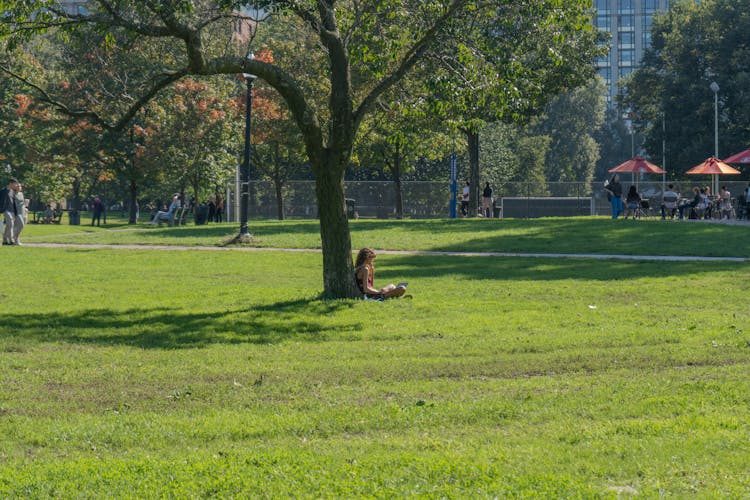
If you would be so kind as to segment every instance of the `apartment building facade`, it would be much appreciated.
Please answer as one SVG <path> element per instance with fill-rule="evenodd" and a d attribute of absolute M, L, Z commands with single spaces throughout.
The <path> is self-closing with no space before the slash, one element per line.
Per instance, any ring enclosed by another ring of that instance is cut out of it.
<path fill-rule="evenodd" d="M 612 36 L 609 41 L 610 50 L 608 54 L 598 59 L 596 63 L 597 71 L 606 83 L 608 91 L 607 99 L 609 104 L 613 103 L 618 90 L 618 80 L 632 72 L 636 68 L 642 57 L 644 52 L 651 45 L 650 32 L 654 17 L 657 13 L 669 10 L 669 0 L 594 0 L 594 25 L 600 30 L 608 33 Z"/>

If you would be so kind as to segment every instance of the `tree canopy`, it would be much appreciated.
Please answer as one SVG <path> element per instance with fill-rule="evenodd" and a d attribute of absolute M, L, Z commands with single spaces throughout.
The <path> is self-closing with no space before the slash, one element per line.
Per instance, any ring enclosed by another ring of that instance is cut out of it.
<path fill-rule="evenodd" d="M 635 122 L 636 129 L 645 135 L 644 148 L 651 156 L 660 157 L 664 138 L 668 164 L 683 172 L 714 154 L 714 96 L 710 84 L 715 81 L 719 86 L 718 98 L 719 110 L 719 155 L 724 157 L 745 149 L 750 143 L 750 91 L 750 18 L 747 14 L 747 2 L 743 0 L 705 0 L 701 2 L 679 0 L 673 3 L 669 12 L 655 18 L 652 30 L 652 46 L 645 54 L 640 68 L 632 74 L 625 86 L 622 104 L 631 108 L 637 118 Z M 661 132 L 664 118 L 666 135 Z"/>
<path fill-rule="evenodd" d="M 91 0 L 85 13 L 68 13 L 54 0 L 1 0 L 0 35 L 9 51 L 20 48 L 34 52 L 36 36 L 47 32 L 55 34 L 59 44 L 47 53 L 36 53 L 39 71 L 28 75 L 16 69 L 10 52 L 2 59 L 1 69 L 36 89 L 38 98 L 70 116 L 85 118 L 106 129 L 123 130 L 143 106 L 166 87 L 188 76 L 252 73 L 280 93 L 302 135 L 307 156 L 315 176 L 323 255 L 323 287 L 329 297 L 356 297 L 353 274 L 351 241 L 345 208 L 343 178 L 360 125 L 379 99 L 412 72 L 434 76 L 430 87 L 440 102 L 452 103 L 467 91 L 484 97 L 476 104 L 484 109 L 491 100 L 493 110 L 511 121 L 566 87 L 587 79 L 596 53 L 596 32 L 590 22 L 590 1 L 582 0 L 381 0 L 359 1 L 315 0 L 260 1 L 249 11 L 244 1 L 218 0 Z M 78 78 L 82 88 L 75 98 L 61 90 L 54 71 L 67 64 L 64 48 L 68 40 L 96 40 L 97 71 L 103 71 L 107 79 Z M 267 26 L 270 34 L 278 27 L 301 48 L 297 57 L 277 58 L 274 62 L 246 56 L 251 48 L 273 43 L 273 37 L 262 37 Z M 236 27 L 253 26 L 250 36 L 237 36 Z M 86 93 L 85 88 L 99 87 L 97 94 Z"/>

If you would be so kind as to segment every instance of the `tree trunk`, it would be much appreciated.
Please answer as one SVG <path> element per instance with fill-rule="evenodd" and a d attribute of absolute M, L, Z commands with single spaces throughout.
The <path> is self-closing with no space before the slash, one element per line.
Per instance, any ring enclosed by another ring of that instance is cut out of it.
<path fill-rule="evenodd" d="M 273 178 L 274 185 L 276 194 L 276 198 L 278 215 L 278 220 L 285 220 L 284 210 L 283 195 L 282 191 L 283 187 L 283 182 L 281 178 L 277 176 Z"/>
<path fill-rule="evenodd" d="M 470 189 L 470 196 L 468 214 L 469 217 L 475 217 L 479 211 L 479 195 L 480 191 L 479 186 L 480 181 L 479 176 L 480 171 L 479 158 L 479 132 L 466 131 L 468 146 L 470 169 L 469 175 Z"/>
<path fill-rule="evenodd" d="M 129 217 L 128 224 L 133 224 L 137 223 L 138 215 L 138 203 L 137 198 L 138 190 L 137 183 L 133 180 L 131 180 L 129 185 L 130 205 Z"/>
<path fill-rule="evenodd" d="M 324 296 L 328 298 L 356 298 L 359 294 L 355 284 L 353 268 L 351 240 L 346 211 L 344 191 L 344 169 L 327 167 L 315 169 L 316 194 L 319 213 L 323 263 L 323 274 Z"/>
<path fill-rule="evenodd" d="M 76 176 L 73 181 L 73 206 L 72 208 L 76 211 L 80 211 L 81 202 L 80 198 L 81 198 L 81 176 Z"/>
<path fill-rule="evenodd" d="M 398 220 L 403 219 L 403 201 L 401 180 L 400 163 L 401 163 L 400 148 L 397 147 L 394 154 L 393 165 L 393 171 L 395 186 L 395 194 L 396 216 Z"/>

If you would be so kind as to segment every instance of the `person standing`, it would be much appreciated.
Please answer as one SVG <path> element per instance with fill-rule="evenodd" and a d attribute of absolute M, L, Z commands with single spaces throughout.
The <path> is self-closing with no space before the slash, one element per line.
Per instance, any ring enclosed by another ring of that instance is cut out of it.
<path fill-rule="evenodd" d="M 18 183 L 17 179 L 11 178 L 7 186 L 0 191 L 0 210 L 4 216 L 5 225 L 3 233 L 3 245 L 13 245 L 13 230 L 16 218 L 15 205 L 15 188 Z"/>
<path fill-rule="evenodd" d="M 100 220 L 103 209 L 102 203 L 99 197 L 96 196 L 92 204 L 92 220 L 91 225 L 94 226 L 95 221 L 97 226 L 100 226 Z"/>
<path fill-rule="evenodd" d="M 216 195 L 215 218 L 215 222 L 219 223 L 222 222 L 222 217 L 224 209 L 224 199 L 220 192 L 217 191 Z"/>
<path fill-rule="evenodd" d="M 489 218 L 493 218 L 493 197 L 492 199 L 493 192 L 489 182 L 486 182 L 482 195 L 482 211 L 485 217 Z"/>
<path fill-rule="evenodd" d="M 209 222 L 213 222 L 216 216 L 216 200 L 214 195 L 210 195 L 208 199 L 208 209 L 207 218 L 206 222 L 209 223 Z"/>
<path fill-rule="evenodd" d="M 612 219 L 615 221 L 623 210 L 622 195 L 622 186 L 619 181 L 619 174 L 614 174 L 609 183 L 605 185 L 605 191 L 607 191 L 612 207 Z"/>
<path fill-rule="evenodd" d="M 467 179 L 464 188 L 463 186 L 461 205 L 461 213 L 465 218 L 468 214 L 470 195 L 470 183 Z"/>
<path fill-rule="evenodd" d="M 12 244 L 21 246 L 20 235 L 25 226 L 24 210 L 25 206 L 23 191 L 21 184 L 17 182 L 16 183 L 14 190 L 13 200 L 15 216 L 12 233 Z"/>

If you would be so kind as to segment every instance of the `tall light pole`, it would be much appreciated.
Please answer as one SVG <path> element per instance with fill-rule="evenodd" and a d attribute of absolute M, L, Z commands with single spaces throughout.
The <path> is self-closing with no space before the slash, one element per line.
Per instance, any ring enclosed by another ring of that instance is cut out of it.
<path fill-rule="evenodd" d="M 714 95 L 714 157 L 718 159 L 719 158 L 718 145 L 718 92 L 720 88 L 718 84 L 715 81 L 710 84 L 710 88 Z M 713 193 L 711 194 L 716 195 L 718 191 L 718 177 L 714 175 L 713 178 L 715 185 L 712 185 Z"/>
<path fill-rule="evenodd" d="M 250 160 L 251 119 L 252 99 L 252 86 L 254 81 L 257 77 L 251 74 L 243 73 L 245 79 L 247 84 L 246 105 L 246 122 L 244 140 L 244 157 L 242 166 L 240 179 L 241 187 L 240 212 L 240 233 L 238 237 L 238 241 L 247 241 L 253 236 L 249 233 L 248 222 L 249 196 L 249 185 L 251 169 Z M 246 58 L 250 60 L 254 59 L 254 55 L 251 51 Z"/>
<path fill-rule="evenodd" d="M 662 174 L 662 193 L 666 192 L 665 191 L 666 179 L 666 137 L 665 112 L 662 108 L 662 164 L 661 166 L 664 172 Z"/>

